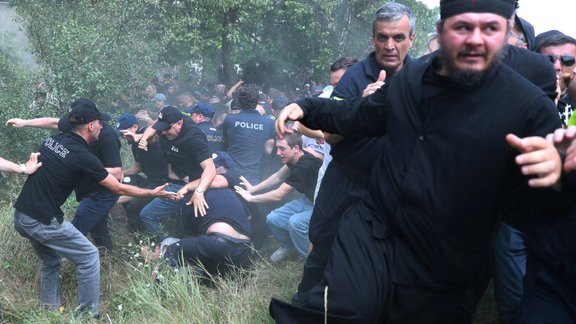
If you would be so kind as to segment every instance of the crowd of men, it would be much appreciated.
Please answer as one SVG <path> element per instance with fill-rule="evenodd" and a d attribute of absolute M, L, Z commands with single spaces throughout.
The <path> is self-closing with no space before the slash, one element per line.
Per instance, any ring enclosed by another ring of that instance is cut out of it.
<path fill-rule="evenodd" d="M 99 261 L 97 246 L 107 251 L 114 249 L 106 221 L 110 208 L 117 202 L 124 205 L 130 230 L 145 233 L 158 243 L 156 251 L 145 251 L 174 265 L 202 263 L 204 271 L 215 274 L 251 264 L 255 249 L 265 249 L 270 234 L 277 243 L 269 261 L 276 263 L 290 257 L 305 259 L 301 282 L 290 303 L 272 299 L 270 313 L 278 323 L 469 323 L 492 277 L 500 323 L 576 323 L 576 216 L 573 171 L 576 166 L 576 117 L 571 114 L 576 97 L 576 39 L 555 30 L 535 35 L 532 25 L 516 15 L 518 0 L 440 0 L 440 18 L 429 47 L 439 49 L 417 58 L 407 55 L 415 38 L 415 16 L 409 7 L 389 1 L 375 11 L 372 28 L 373 51 L 364 59 L 340 58 L 330 68 L 332 89 L 304 98 L 291 98 L 277 89 L 265 92 L 256 85 L 237 83 L 225 94 L 225 85 L 216 86 L 213 93 L 166 88 L 163 94 L 153 82 L 145 89 L 149 100 L 141 109 L 120 115 L 114 128 L 90 99 L 78 99 L 64 116 L 8 120 L 7 126 L 58 128 L 61 133 L 47 138 L 25 166 L 0 159 L 0 170 L 31 173 L 15 205 L 15 227 L 21 235 L 29 239 L 42 262 L 40 303 L 53 310 L 60 305 L 58 278 L 61 255 L 72 260 L 79 269 L 79 310 L 98 315 Z M 65 221 L 60 206 L 74 189 L 80 204 L 71 224 Z M 126 138 L 134 158 L 134 165 L 121 167 L 119 137 Z"/>

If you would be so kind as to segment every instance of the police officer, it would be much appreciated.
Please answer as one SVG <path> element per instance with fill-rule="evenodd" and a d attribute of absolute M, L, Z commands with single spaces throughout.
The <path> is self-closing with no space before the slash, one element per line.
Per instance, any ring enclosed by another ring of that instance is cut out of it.
<path fill-rule="evenodd" d="M 130 113 L 125 113 L 117 119 L 118 123 L 117 130 L 127 141 L 131 145 L 131 149 L 134 159 L 134 164 L 122 170 L 124 176 L 123 183 L 137 186 L 143 188 L 153 188 L 168 181 L 168 166 L 165 158 L 161 150 L 159 143 L 150 144 L 149 149 L 145 151 L 138 148 L 138 144 L 137 140 L 145 130 L 145 127 L 139 128 L 138 121 L 135 115 Z M 126 211 L 128 221 L 128 225 L 131 230 L 145 230 L 141 222 L 139 216 L 140 212 L 152 199 L 147 197 L 143 198 L 139 198 L 121 197 L 118 201 L 123 203 Z M 141 171 L 145 176 L 140 175 Z"/>
<path fill-rule="evenodd" d="M 200 179 L 200 183 L 192 195 L 195 216 L 205 215 L 208 206 L 204 198 L 204 192 L 209 186 L 216 174 L 216 171 L 204 133 L 188 117 L 183 115 L 176 107 L 166 106 L 159 112 L 158 119 L 152 127 L 145 130 L 139 142 L 139 147 L 147 150 L 149 138 L 153 143 L 159 139 L 168 163 L 168 175 L 170 183 L 166 191 L 177 192 L 190 180 Z M 159 225 L 160 221 L 174 213 L 178 212 L 186 202 L 182 201 L 177 202 L 160 199 L 154 199 L 140 212 L 140 217 L 146 226 L 147 230 L 162 237 Z"/>
<path fill-rule="evenodd" d="M 246 85 L 238 89 L 238 100 L 241 109 L 238 114 L 229 115 L 223 122 L 222 129 L 226 149 L 234 162 L 231 172 L 241 175 L 248 179 L 253 184 L 260 182 L 261 176 L 261 162 L 263 154 L 270 154 L 274 146 L 274 122 L 272 118 L 268 116 L 263 116 L 255 109 L 258 103 L 259 94 L 257 86 L 252 85 Z"/>
<path fill-rule="evenodd" d="M 211 105 L 206 103 L 199 103 L 191 107 L 184 109 L 182 112 L 189 113 L 192 120 L 204 133 L 208 142 L 208 145 L 212 153 L 219 151 L 224 151 L 224 143 L 223 139 L 222 132 L 215 127 L 212 122 L 212 117 L 213 119 L 215 113 Z"/>
<path fill-rule="evenodd" d="M 14 224 L 18 233 L 29 240 L 42 263 L 40 302 L 48 308 L 56 310 L 60 304 L 59 275 L 62 255 L 76 264 L 78 275 L 78 311 L 98 315 L 99 297 L 99 273 L 100 267 L 98 250 L 78 229 L 64 219 L 61 207 L 78 184 L 89 179 L 100 184 L 115 195 L 150 196 L 170 198 L 176 196 L 163 190 L 165 185 L 152 190 L 147 190 L 119 183 L 115 176 L 109 173 L 99 159 L 89 151 L 88 144 L 96 142 L 101 134 L 103 117 L 91 100 L 81 99 L 72 104 L 70 113 L 63 117 L 70 126 L 71 131 L 52 136 L 43 141 L 39 151 L 43 168 L 28 178 L 14 206 Z"/>

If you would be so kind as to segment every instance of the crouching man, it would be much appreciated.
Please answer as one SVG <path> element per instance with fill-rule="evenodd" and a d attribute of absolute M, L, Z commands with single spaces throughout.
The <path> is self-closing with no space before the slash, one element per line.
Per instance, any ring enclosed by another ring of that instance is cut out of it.
<path fill-rule="evenodd" d="M 162 248 L 155 251 L 155 255 L 162 254 L 171 265 L 181 265 L 186 262 L 197 263 L 210 274 L 225 274 L 230 268 L 250 265 L 253 252 L 251 238 L 251 229 L 246 208 L 241 201 L 232 190 L 228 188 L 228 181 L 220 174 L 225 173 L 232 163 L 226 152 L 218 152 L 213 155 L 218 174 L 210 185 L 210 190 L 205 191 L 205 199 L 210 208 L 206 210 L 206 214 L 202 217 L 195 217 L 192 197 L 187 203 L 187 207 L 183 209 L 183 219 L 195 229 L 195 235 L 181 239 L 167 238 L 162 243 Z M 189 183 L 178 192 L 180 198 L 183 198 L 198 187 L 200 180 L 196 180 Z M 147 250 L 143 254 L 148 255 Z"/>

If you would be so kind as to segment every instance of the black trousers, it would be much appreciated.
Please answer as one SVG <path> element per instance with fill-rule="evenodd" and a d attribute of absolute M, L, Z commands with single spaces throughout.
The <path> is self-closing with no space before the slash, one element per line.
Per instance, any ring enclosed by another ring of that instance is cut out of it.
<path fill-rule="evenodd" d="M 150 202 L 155 198 L 153 197 L 134 197 L 128 202 L 124 204 L 124 207 L 126 212 L 128 227 L 130 231 L 136 231 L 145 232 L 146 228 L 141 220 L 139 215 L 141 210 Z M 150 181 L 142 176 L 140 175 L 133 175 L 129 177 L 133 180 L 129 183 L 124 183 L 126 184 L 138 186 L 138 187 L 148 189 L 153 189 L 165 183 L 165 182 L 154 181 Z"/>
<path fill-rule="evenodd" d="M 466 293 L 466 289 L 453 289 L 435 290 L 422 287 L 411 287 L 400 285 L 394 281 L 395 274 L 409 269 L 400 269 L 395 262 L 395 246 L 398 240 L 377 221 L 377 216 L 360 206 L 349 209 L 343 217 L 340 229 L 332 247 L 332 255 L 327 264 L 324 276 L 320 283 L 312 287 L 309 292 L 302 295 L 298 304 L 289 304 L 273 299 L 270 305 L 270 313 L 277 323 L 323 323 L 326 316 L 329 323 L 469 323 L 472 315 L 462 311 L 461 303 Z"/>
<path fill-rule="evenodd" d="M 553 268 L 533 255 L 529 254 L 527 260 L 527 270 L 524 282 L 524 291 L 517 318 L 515 323 L 528 324 L 553 323 L 576 323 L 576 287 L 566 280 L 564 271 Z"/>
<path fill-rule="evenodd" d="M 242 240 L 230 237 L 226 235 L 218 233 L 211 234 L 185 238 L 169 246 L 165 255 L 169 262 L 182 264 L 184 261 L 194 263 L 195 262 L 200 262 L 206 271 L 212 274 L 225 274 L 231 267 L 241 267 L 251 265 L 253 250 L 250 240 Z M 184 260 L 179 257 L 183 256 Z"/>
<path fill-rule="evenodd" d="M 302 294 L 308 291 L 322 279 L 325 267 L 331 254 L 331 247 L 338 230 L 342 216 L 349 207 L 354 205 L 363 200 L 368 193 L 368 186 L 364 178 L 360 174 L 354 177 L 338 166 L 337 162 L 333 161 L 328 167 L 322 180 L 320 189 L 315 201 L 314 209 L 311 218 L 309 226 L 309 237 L 313 247 L 305 262 L 303 274 L 301 281 L 298 288 L 298 292 L 294 297 L 294 302 L 298 300 Z"/>

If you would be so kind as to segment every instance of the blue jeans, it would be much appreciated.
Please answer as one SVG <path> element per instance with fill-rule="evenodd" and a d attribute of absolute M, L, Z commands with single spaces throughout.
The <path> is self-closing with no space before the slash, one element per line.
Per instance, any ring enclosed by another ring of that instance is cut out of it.
<path fill-rule="evenodd" d="M 97 314 L 99 305 L 100 281 L 100 272 L 99 253 L 97 248 L 69 222 L 65 221 L 61 224 L 54 218 L 48 226 L 15 209 L 14 214 L 14 225 L 19 234 L 30 241 L 35 252 L 41 260 L 41 276 L 40 303 L 50 309 L 57 310 L 60 305 L 60 288 L 59 281 L 61 258 L 63 256 L 76 264 L 78 280 L 78 297 L 79 311 Z"/>
<path fill-rule="evenodd" d="M 90 193 L 82 198 L 71 223 L 84 235 L 90 233 L 94 241 L 96 246 L 104 247 L 111 252 L 113 245 L 107 226 L 108 222 L 108 215 L 109 211 L 117 201 L 118 197 L 119 196 L 108 190 L 101 190 Z"/>
<path fill-rule="evenodd" d="M 178 212 L 189 200 L 191 196 L 187 195 L 183 200 L 172 200 L 160 198 L 155 198 L 141 210 L 140 217 L 146 228 L 151 233 L 156 234 L 160 234 L 160 222 L 164 219 Z M 183 184 L 178 184 L 170 183 L 165 190 L 171 192 L 176 192 L 182 188 Z"/>
<path fill-rule="evenodd" d="M 306 257 L 308 253 L 308 248 L 310 243 L 308 235 L 308 231 L 309 223 L 313 208 L 313 203 L 305 197 L 290 201 L 281 207 L 274 210 L 267 215 L 267 222 L 273 235 L 282 247 L 287 247 L 294 246 L 302 256 Z"/>
<path fill-rule="evenodd" d="M 496 237 L 494 248 L 494 260 L 495 264 L 494 279 L 494 292 L 499 314 L 499 322 L 503 324 L 514 322 L 519 308 L 523 293 L 523 280 L 526 273 L 526 249 L 523 233 L 504 223 L 502 223 Z"/>

